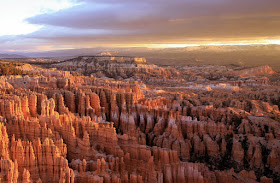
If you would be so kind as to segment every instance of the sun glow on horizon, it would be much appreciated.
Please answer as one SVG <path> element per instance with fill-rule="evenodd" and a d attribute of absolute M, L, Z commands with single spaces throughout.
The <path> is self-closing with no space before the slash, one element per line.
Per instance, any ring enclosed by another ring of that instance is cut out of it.
<path fill-rule="evenodd" d="M 242 41 L 236 42 L 238 41 L 232 42 L 214 42 L 191 44 L 186 44 L 182 43 L 176 44 L 170 43 L 172 44 L 154 44 L 146 45 L 146 47 L 151 48 L 180 48 L 189 47 L 206 46 L 222 46 L 239 45 L 268 45 L 273 44 L 280 45 L 280 40 L 257 40 L 255 41 Z"/>
<path fill-rule="evenodd" d="M 22 52 L 28 53 L 29 52 L 47 51 L 62 50 L 87 49 L 102 48 L 106 49 L 123 48 L 142 48 L 155 49 L 178 48 L 208 46 L 232 46 L 237 45 L 235 46 L 241 45 L 239 46 L 246 45 L 280 45 L 280 39 L 275 39 L 277 40 L 273 40 L 251 41 L 242 41 L 236 42 L 238 41 L 232 42 L 229 41 L 225 42 L 207 42 L 194 44 L 188 43 L 169 43 L 163 44 L 159 43 L 151 44 L 75 44 L 77 45 L 69 44 L 62 44 L 58 45 L 54 44 L 47 44 L 34 46 L 34 47 L 22 50 Z M 7 49 L 6 52 L 12 52 L 16 51 L 16 49 Z"/>

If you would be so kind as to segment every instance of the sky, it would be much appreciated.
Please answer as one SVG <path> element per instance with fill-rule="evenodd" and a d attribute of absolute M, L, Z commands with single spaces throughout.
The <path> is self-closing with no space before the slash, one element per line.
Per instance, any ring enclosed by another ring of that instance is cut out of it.
<path fill-rule="evenodd" d="M 0 52 L 6 52 L 21 51 L 26 52 L 81 48 L 104 47 L 177 47 L 205 45 L 244 44 L 280 44 L 280 0 L 140 0 L 29 0 L 0 0 Z"/>

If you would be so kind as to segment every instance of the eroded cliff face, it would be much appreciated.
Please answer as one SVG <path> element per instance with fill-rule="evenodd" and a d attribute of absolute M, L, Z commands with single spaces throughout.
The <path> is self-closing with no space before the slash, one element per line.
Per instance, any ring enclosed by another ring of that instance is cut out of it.
<path fill-rule="evenodd" d="M 268 182 L 279 181 L 280 168 L 279 164 L 280 146 L 279 140 L 280 136 L 279 88 L 274 83 L 268 83 L 266 92 L 257 86 L 240 85 L 240 90 L 228 90 L 217 88 L 211 90 L 183 89 L 172 89 L 164 88 L 165 79 L 162 86 L 157 84 L 149 85 L 149 82 L 108 80 L 85 76 L 74 76 L 68 72 L 43 69 L 35 76 L 2 76 L 0 86 L 0 182 L 75 182 L 79 183 L 90 182 L 109 182 L 113 183 L 126 182 L 134 183 L 187 182 L 208 183 L 221 182 Z M 122 60 L 115 60 L 115 64 L 147 64 L 142 59 L 126 61 Z M 162 74 L 157 68 L 151 72 L 163 76 L 166 69 Z M 142 74 L 147 78 L 153 78 L 146 71 Z M 257 70 L 263 73 L 270 70 L 266 68 Z M 173 78 L 166 78 L 172 85 Z M 90 59 L 82 57 L 82 62 Z"/>
<path fill-rule="evenodd" d="M 106 77 L 113 78 L 121 80 L 122 79 L 130 79 L 134 80 L 140 78 L 143 80 L 147 80 L 150 78 L 156 78 L 159 76 L 170 78 L 174 76 L 180 75 L 175 69 L 167 68 L 163 68 L 156 65 L 150 64 L 147 62 L 145 58 L 138 57 L 106 56 L 82 56 L 75 58 L 50 65 L 52 67 L 59 68 L 57 69 L 69 71 L 74 71 L 84 75 L 91 75 L 99 77 Z"/>

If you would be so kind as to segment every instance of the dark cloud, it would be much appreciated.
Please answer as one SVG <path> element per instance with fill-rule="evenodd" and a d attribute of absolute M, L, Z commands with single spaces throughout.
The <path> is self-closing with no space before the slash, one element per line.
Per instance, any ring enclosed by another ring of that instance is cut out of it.
<path fill-rule="evenodd" d="M 82 4 L 74 7 L 51 14 L 45 14 L 36 16 L 28 19 L 27 21 L 33 24 L 81 29 L 123 30 L 128 34 L 132 34 L 136 36 L 156 36 L 170 38 L 176 36 L 180 37 L 187 36 L 203 37 L 208 36 L 213 38 L 218 37 L 229 37 L 242 36 L 247 37 L 276 35 L 280 27 L 280 1 L 272 0 L 248 0 L 244 1 L 238 0 L 211 0 L 207 1 L 203 0 L 148 0 L 144 1 L 126 0 L 117 1 L 111 0 L 84 0 Z"/>

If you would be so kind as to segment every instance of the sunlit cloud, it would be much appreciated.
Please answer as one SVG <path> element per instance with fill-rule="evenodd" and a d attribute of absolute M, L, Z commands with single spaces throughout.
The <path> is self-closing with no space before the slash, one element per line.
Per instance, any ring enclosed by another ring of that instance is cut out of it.
<path fill-rule="evenodd" d="M 25 19 L 34 16 L 41 14 L 49 13 L 53 13 L 60 10 L 74 6 L 77 4 L 69 0 L 47 0 L 49 1 L 41 0 L 10 0 L 6 1 L 0 1 L 0 21 L 1 25 L 0 32 L 0 36 L 7 35 L 14 35 L 27 34 L 38 30 L 44 26 L 31 24 L 25 21 Z"/>

